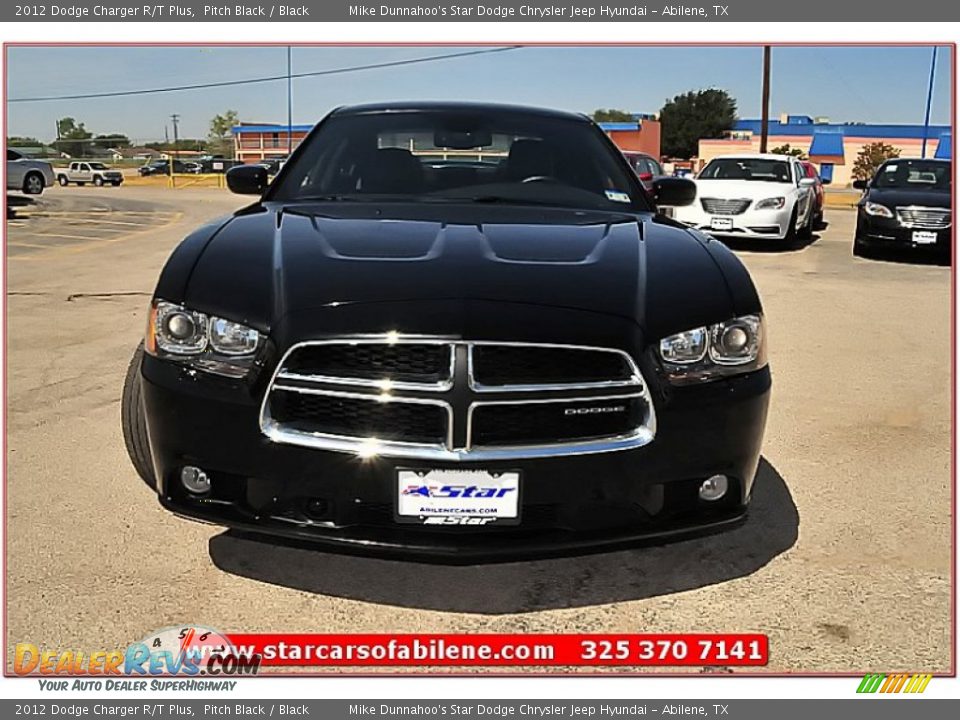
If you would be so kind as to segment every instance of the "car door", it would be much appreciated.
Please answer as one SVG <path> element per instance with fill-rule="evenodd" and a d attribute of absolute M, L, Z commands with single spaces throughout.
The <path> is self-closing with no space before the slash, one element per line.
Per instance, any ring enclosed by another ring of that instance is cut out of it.
<path fill-rule="evenodd" d="M 23 163 L 19 162 L 23 157 L 15 151 L 7 149 L 7 189 L 18 189 L 22 188 L 24 172 Z"/>
<path fill-rule="evenodd" d="M 90 182 L 92 179 L 92 172 L 89 164 L 85 163 L 79 163 L 78 170 L 78 180 L 82 182 Z"/>
<path fill-rule="evenodd" d="M 805 223 L 811 210 L 812 188 L 799 185 L 801 181 L 804 177 L 805 171 L 800 163 L 794 160 L 791 163 L 793 167 L 793 175 L 797 193 L 797 214 L 798 220 L 801 224 Z"/>

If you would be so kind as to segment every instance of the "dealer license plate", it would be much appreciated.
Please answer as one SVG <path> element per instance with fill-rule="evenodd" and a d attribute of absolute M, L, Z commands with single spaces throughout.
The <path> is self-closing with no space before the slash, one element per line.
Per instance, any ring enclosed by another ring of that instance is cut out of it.
<path fill-rule="evenodd" d="M 732 218 L 722 217 L 712 217 L 710 223 L 711 230 L 731 230 L 733 227 L 733 222 Z"/>
<path fill-rule="evenodd" d="M 922 244 L 924 245 L 929 244 L 935 244 L 937 240 L 937 235 L 935 232 L 923 231 L 914 231 L 912 234 L 912 242 L 919 245 Z"/>
<path fill-rule="evenodd" d="M 440 526 L 480 526 L 496 524 L 519 524 L 519 513 L 520 473 L 515 471 L 493 472 L 478 470 L 405 470 L 397 472 L 397 491 L 396 518 L 398 522 Z"/>

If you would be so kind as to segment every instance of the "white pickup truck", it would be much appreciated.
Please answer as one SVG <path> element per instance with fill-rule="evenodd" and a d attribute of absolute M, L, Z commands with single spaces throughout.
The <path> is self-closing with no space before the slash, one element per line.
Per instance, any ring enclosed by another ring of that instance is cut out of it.
<path fill-rule="evenodd" d="M 119 186 L 123 181 L 123 175 L 119 170 L 115 170 L 100 162 L 77 161 L 79 162 L 71 162 L 67 168 L 56 168 L 56 181 L 62 186 L 66 186 L 72 183 L 82 186 L 88 183 L 98 186 L 108 185 Z"/>

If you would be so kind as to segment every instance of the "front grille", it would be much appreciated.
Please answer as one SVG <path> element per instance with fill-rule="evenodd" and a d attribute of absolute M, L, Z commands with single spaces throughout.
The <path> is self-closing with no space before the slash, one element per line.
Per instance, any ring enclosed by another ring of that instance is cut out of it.
<path fill-rule="evenodd" d="M 941 208 L 911 207 L 898 207 L 896 211 L 900 224 L 907 228 L 928 229 L 944 229 L 951 226 L 951 214 L 949 209 Z"/>
<path fill-rule="evenodd" d="M 632 365 L 623 353 L 580 348 L 519 345 L 480 345 L 472 346 L 472 376 L 475 383 L 484 386 L 578 385 L 595 383 L 628 382 L 634 377 Z"/>
<path fill-rule="evenodd" d="M 642 424 L 646 403 L 639 397 L 624 397 L 577 401 L 557 400 L 535 403 L 485 404 L 477 406 L 473 411 L 471 439 L 474 446 L 502 446 L 537 445 L 554 442 L 571 441 L 581 442 L 629 434 Z"/>
<path fill-rule="evenodd" d="M 653 438 L 655 423 L 652 401 L 635 362 L 628 354 L 618 349 L 527 343 L 499 343 L 382 336 L 307 342 L 294 346 L 282 358 L 265 395 L 260 418 L 261 431 L 272 441 L 341 452 L 448 461 L 523 458 L 626 449 L 646 444 Z"/>
<path fill-rule="evenodd" d="M 451 350 L 449 344 L 430 344 L 408 343 L 400 344 L 356 342 L 352 343 L 326 343 L 306 345 L 292 353 L 284 362 L 283 371 L 287 376 L 300 375 L 378 381 L 431 384 L 441 383 L 450 380 L 451 364 Z"/>
<path fill-rule="evenodd" d="M 701 198 L 701 205 L 705 212 L 715 215 L 738 215 L 744 213 L 751 204 L 751 199 L 731 199 L 709 198 Z"/>
<path fill-rule="evenodd" d="M 303 432 L 319 432 L 330 435 L 387 441 L 442 445 L 446 442 L 447 414 L 443 405 L 417 403 L 381 402 L 374 396 L 368 397 L 305 393 L 300 391 L 278 388 L 270 396 L 270 415 L 278 423 Z"/>

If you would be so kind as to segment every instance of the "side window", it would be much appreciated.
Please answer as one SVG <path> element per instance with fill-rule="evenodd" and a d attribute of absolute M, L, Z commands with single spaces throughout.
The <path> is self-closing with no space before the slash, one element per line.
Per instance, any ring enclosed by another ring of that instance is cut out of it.
<path fill-rule="evenodd" d="M 82 172 L 86 172 L 90 169 L 88 165 L 84 163 L 79 165 L 79 170 Z"/>
<path fill-rule="evenodd" d="M 21 158 L 20 154 L 12 150 L 7 149 L 7 161 L 15 161 Z"/>

